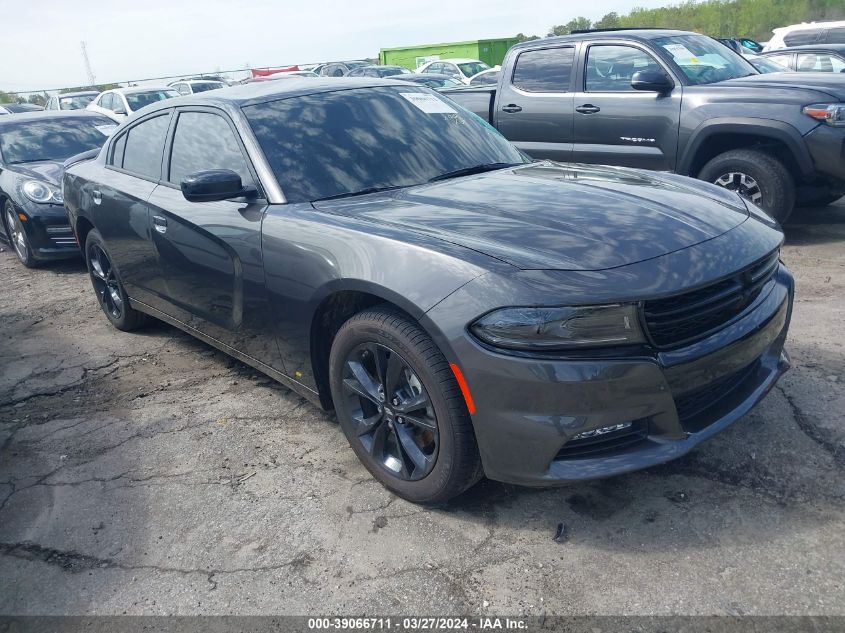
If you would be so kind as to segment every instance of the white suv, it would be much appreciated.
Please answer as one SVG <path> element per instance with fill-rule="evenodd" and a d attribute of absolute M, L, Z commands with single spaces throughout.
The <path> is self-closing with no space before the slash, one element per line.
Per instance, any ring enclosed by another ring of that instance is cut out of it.
<path fill-rule="evenodd" d="M 806 23 L 773 29 L 774 35 L 764 48 L 764 52 L 795 46 L 825 44 L 845 44 L 845 21 L 832 21 L 830 22 L 816 22 Z"/>

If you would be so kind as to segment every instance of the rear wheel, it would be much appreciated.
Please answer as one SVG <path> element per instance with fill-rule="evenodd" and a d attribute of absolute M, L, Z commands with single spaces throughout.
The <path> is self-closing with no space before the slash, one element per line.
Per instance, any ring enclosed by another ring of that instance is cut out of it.
<path fill-rule="evenodd" d="M 29 241 L 28 237 L 21 221 L 11 202 L 7 200 L 4 206 L 4 218 L 6 233 L 18 258 L 26 267 L 33 268 L 37 266 L 37 262 L 34 257 Z"/>
<path fill-rule="evenodd" d="M 445 501 L 473 485 L 481 476 L 480 460 L 470 418 L 460 390 L 448 362 L 430 337 L 406 315 L 387 307 L 376 307 L 355 315 L 341 327 L 333 343 L 330 358 L 330 380 L 332 396 L 340 425 L 356 454 L 373 476 L 397 495 L 416 503 L 437 503 Z"/>
<path fill-rule="evenodd" d="M 713 183 L 735 192 L 762 208 L 778 222 L 785 223 L 795 207 L 796 193 L 795 182 L 786 167 L 777 158 L 758 150 L 741 149 L 728 151 L 715 157 L 706 164 L 698 175 L 699 179 Z"/>
<path fill-rule="evenodd" d="M 132 308 L 121 282 L 107 252 L 102 238 L 97 230 L 93 229 L 89 232 L 86 240 L 85 251 L 86 262 L 91 280 L 99 305 L 111 323 L 118 329 L 125 331 L 132 331 L 144 325 L 147 319 L 146 315 Z"/>

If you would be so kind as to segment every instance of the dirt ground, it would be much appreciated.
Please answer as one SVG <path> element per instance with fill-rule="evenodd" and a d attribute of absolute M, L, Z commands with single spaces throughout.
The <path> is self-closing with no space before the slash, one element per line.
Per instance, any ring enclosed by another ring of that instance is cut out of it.
<path fill-rule="evenodd" d="M 784 258 L 797 278 L 797 297 L 788 347 L 795 366 L 756 410 L 682 460 L 635 474 L 560 489 L 534 490 L 484 482 L 443 509 L 423 509 L 397 499 L 375 483 L 357 461 L 332 417 L 242 364 L 162 323 L 134 335 L 113 330 L 99 311 L 81 262 L 26 270 L 5 246 L 0 264 L 0 614 L 527 614 L 845 614 L 845 199 L 837 205 L 803 214 L 788 228 Z M 562 522 L 564 538 L 553 539 Z"/>

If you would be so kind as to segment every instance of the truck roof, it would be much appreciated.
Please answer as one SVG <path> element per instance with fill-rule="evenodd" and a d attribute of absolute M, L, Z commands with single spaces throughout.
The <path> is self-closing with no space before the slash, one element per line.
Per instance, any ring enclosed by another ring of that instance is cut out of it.
<path fill-rule="evenodd" d="M 671 29 L 641 28 L 630 28 L 628 29 L 599 29 L 576 31 L 569 35 L 555 36 L 523 42 L 515 45 L 513 49 L 534 48 L 549 44 L 601 39 L 620 39 L 646 41 L 661 37 L 684 35 L 701 35 L 693 32 Z"/>

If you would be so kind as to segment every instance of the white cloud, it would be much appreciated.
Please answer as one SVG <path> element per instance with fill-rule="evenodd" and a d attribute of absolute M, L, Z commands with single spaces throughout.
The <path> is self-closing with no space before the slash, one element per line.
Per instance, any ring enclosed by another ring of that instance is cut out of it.
<path fill-rule="evenodd" d="M 242 68 L 247 63 L 257 67 L 377 56 L 379 48 L 527 34 L 545 35 L 550 27 L 582 14 L 594 20 L 613 10 L 623 14 L 635 6 L 659 6 L 669 3 L 665 0 L 595 0 L 588 4 L 550 0 L 491 1 L 487 3 L 428 0 L 423 3 L 399 3 L 386 0 L 326 0 L 319 2 L 256 0 L 241 3 L 230 0 L 136 0 L 132 3 L 88 0 L 0 0 L 0 13 L 3 17 L 3 43 L 0 55 L 0 90 L 30 90 L 87 84 L 79 41 L 86 40 L 90 59 L 98 83 Z"/>

